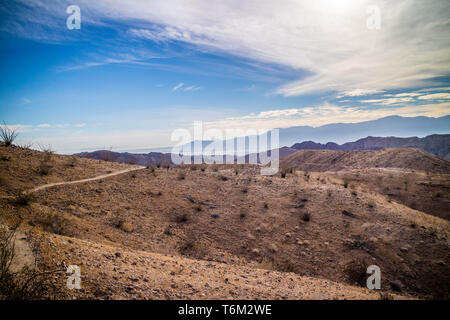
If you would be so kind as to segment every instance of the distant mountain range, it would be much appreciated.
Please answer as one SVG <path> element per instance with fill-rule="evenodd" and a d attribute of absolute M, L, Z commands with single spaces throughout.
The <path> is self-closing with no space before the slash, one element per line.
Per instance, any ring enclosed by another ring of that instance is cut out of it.
<path fill-rule="evenodd" d="M 437 118 L 427 117 L 422 116 L 414 117 L 389 116 L 375 120 L 365 121 L 357 123 L 339 123 L 329 124 L 317 127 L 305 126 L 299 126 L 279 129 L 279 137 L 280 141 L 279 146 L 290 146 L 302 141 L 314 141 L 317 143 L 326 143 L 331 141 L 337 144 L 342 144 L 351 141 L 355 141 L 369 136 L 374 137 L 397 137 L 401 138 L 408 137 L 423 137 L 435 134 L 450 134 L 450 115 Z M 173 147 L 164 147 L 162 148 L 144 149 L 128 150 L 128 152 L 137 153 L 157 152 L 170 153 Z M 203 147 L 213 142 L 205 139 L 202 143 Z M 257 152 L 256 150 L 245 150 L 245 154 Z M 185 145 L 191 148 L 193 147 L 194 141 Z"/>
<path fill-rule="evenodd" d="M 355 141 L 362 138 L 370 136 L 375 137 L 423 137 L 435 134 L 450 134 L 450 116 L 435 118 L 421 116 L 419 117 L 407 117 L 393 116 L 385 117 L 380 119 L 355 123 L 340 123 L 330 124 L 318 127 L 303 126 L 280 129 L 280 146 L 289 146 L 302 141 L 314 141 L 320 143 L 326 143 L 330 141 L 340 144 L 350 141 Z"/>
<path fill-rule="evenodd" d="M 324 144 L 308 141 L 293 144 L 291 147 L 283 147 L 279 149 L 279 154 L 281 159 L 294 153 L 300 150 L 328 150 L 341 151 L 364 150 L 379 150 L 389 148 L 416 148 L 434 155 L 440 158 L 450 161 L 450 134 L 442 135 L 435 134 L 423 138 L 413 137 L 406 138 L 390 137 L 368 137 L 352 142 L 348 142 L 341 145 L 331 142 Z M 171 153 L 165 153 L 151 152 L 147 154 L 137 154 L 125 152 L 123 153 L 104 150 L 90 152 L 83 152 L 74 155 L 78 156 L 100 160 L 105 160 L 143 165 L 171 164 Z M 244 157 L 248 160 L 248 155 Z"/>
<path fill-rule="evenodd" d="M 291 149 L 302 150 L 306 149 L 325 150 L 343 150 L 347 151 L 354 150 L 378 150 L 388 148 L 417 148 L 443 159 L 450 160 L 450 134 L 442 135 L 433 134 L 423 138 L 413 137 L 406 138 L 390 137 L 369 137 L 352 142 L 348 142 L 341 145 L 331 142 L 324 144 L 307 141 L 292 145 Z"/>

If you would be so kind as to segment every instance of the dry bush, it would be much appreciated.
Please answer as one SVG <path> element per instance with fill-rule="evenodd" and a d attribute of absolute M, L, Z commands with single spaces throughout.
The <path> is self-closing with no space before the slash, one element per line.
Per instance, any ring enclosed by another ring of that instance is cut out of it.
<path fill-rule="evenodd" d="M 361 286 L 365 286 L 366 284 L 367 272 L 367 268 L 369 264 L 363 259 L 358 258 L 358 259 L 351 260 L 350 262 L 345 265 L 344 272 L 346 274 L 350 284 L 357 284 Z"/>
<path fill-rule="evenodd" d="M 20 148 L 27 149 L 31 149 L 32 145 L 33 147 L 33 142 L 22 142 L 19 146 Z"/>
<path fill-rule="evenodd" d="M 285 178 L 286 176 L 286 171 L 284 170 L 282 170 L 280 174 L 281 176 L 281 178 Z"/>
<path fill-rule="evenodd" d="M 37 170 L 39 174 L 43 176 L 46 175 L 50 174 L 50 172 L 53 166 L 50 162 L 51 161 L 43 160 L 39 165 Z"/>
<path fill-rule="evenodd" d="M 198 259 L 203 259 L 208 255 L 209 251 L 208 246 L 200 242 L 194 234 L 190 234 L 182 243 L 180 247 L 179 252 L 183 255 L 191 257 Z"/>
<path fill-rule="evenodd" d="M 217 164 L 215 163 L 211 165 L 211 171 L 216 172 L 218 172 L 219 168 Z"/>
<path fill-rule="evenodd" d="M 185 213 L 181 214 L 177 214 L 175 217 L 175 222 L 180 223 L 187 223 L 189 220 L 189 216 Z"/>
<path fill-rule="evenodd" d="M 227 181 L 228 179 L 229 178 L 223 175 L 220 175 L 219 179 L 223 181 Z"/>
<path fill-rule="evenodd" d="M 311 214 L 307 212 L 302 215 L 302 220 L 306 222 L 309 222 L 311 218 Z"/>
<path fill-rule="evenodd" d="M 68 223 L 61 215 L 57 214 L 49 214 L 41 217 L 36 220 L 36 224 L 40 225 L 44 231 L 55 234 L 60 235 L 68 236 L 72 236 L 72 234 L 68 231 L 67 227 Z"/>
<path fill-rule="evenodd" d="M 120 219 L 122 220 L 119 220 L 116 226 L 123 231 L 130 233 L 134 231 L 134 227 L 129 223 L 124 220 Z"/>
<path fill-rule="evenodd" d="M 0 137 L 6 146 L 11 146 L 18 135 L 19 134 L 16 129 L 12 129 L 7 126 L 5 122 L 3 122 L 3 126 L 0 126 Z"/>
<path fill-rule="evenodd" d="M 41 151 L 47 154 L 53 154 L 54 152 L 54 150 L 53 150 L 51 145 L 50 144 L 46 145 L 44 144 L 39 144 L 38 146 Z"/>
<path fill-rule="evenodd" d="M 9 229 L 5 226 L 0 226 L 0 300 L 23 300 L 40 299 L 50 294 L 50 289 L 53 289 L 47 283 L 49 279 L 48 275 L 62 270 L 47 271 L 43 272 L 38 272 L 36 268 L 24 267 L 19 272 L 13 272 L 11 269 L 11 264 L 14 257 L 15 243 L 15 235 L 19 224 L 17 224 Z"/>
<path fill-rule="evenodd" d="M 78 159 L 75 157 L 70 157 L 67 163 L 67 166 L 70 167 L 75 167 L 78 162 Z"/>
<path fill-rule="evenodd" d="M 34 196 L 30 193 L 22 191 L 17 191 L 15 196 L 14 199 L 14 204 L 20 206 L 27 206 L 34 200 Z"/>

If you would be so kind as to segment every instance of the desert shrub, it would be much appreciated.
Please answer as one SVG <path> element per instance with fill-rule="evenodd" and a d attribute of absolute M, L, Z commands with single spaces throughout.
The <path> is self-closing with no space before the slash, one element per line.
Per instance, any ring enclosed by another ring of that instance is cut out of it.
<path fill-rule="evenodd" d="M 290 261 L 286 259 L 287 260 L 276 260 L 275 263 L 275 267 L 274 265 L 275 270 L 283 272 L 288 272 L 297 273 L 297 267 Z"/>
<path fill-rule="evenodd" d="M 239 173 L 239 171 L 237 167 L 235 167 L 234 170 L 235 175 L 238 175 Z"/>
<path fill-rule="evenodd" d="M 177 214 L 175 218 L 175 221 L 178 223 L 184 223 L 188 222 L 189 218 L 189 216 L 185 213 L 181 214 Z"/>
<path fill-rule="evenodd" d="M 15 196 L 14 199 L 14 204 L 20 206 L 26 206 L 30 204 L 34 199 L 34 196 L 30 193 L 22 191 L 18 191 Z"/>
<path fill-rule="evenodd" d="M 222 174 L 219 178 L 220 178 L 220 180 L 225 181 L 229 180 L 227 179 L 229 178 L 223 175 Z"/>
<path fill-rule="evenodd" d="M 248 214 L 244 211 L 241 211 L 239 215 L 239 216 L 241 219 L 245 219 L 247 215 Z"/>
<path fill-rule="evenodd" d="M 187 238 L 183 240 L 180 246 L 179 252 L 183 255 L 200 259 L 206 258 L 204 257 L 208 255 L 208 249 L 206 245 L 201 243 L 194 234 L 190 234 Z"/>
<path fill-rule="evenodd" d="M 307 212 L 302 215 L 302 220 L 306 222 L 310 221 L 311 217 L 311 214 Z"/>
<path fill-rule="evenodd" d="M 41 151 L 45 153 L 50 154 L 54 153 L 54 150 L 53 150 L 51 145 L 49 143 L 48 145 L 44 144 L 39 144 L 38 146 Z"/>
<path fill-rule="evenodd" d="M 286 176 L 286 171 L 284 170 L 282 170 L 280 174 L 281 176 L 281 178 L 285 178 Z"/>
<path fill-rule="evenodd" d="M 246 187 L 242 187 L 241 190 L 242 193 L 247 194 L 248 192 L 248 188 Z"/>
<path fill-rule="evenodd" d="M 39 218 L 36 220 L 36 224 L 38 224 L 42 227 L 44 231 L 55 234 L 59 235 L 63 235 L 67 236 L 71 235 L 69 231 L 67 229 L 67 223 L 65 219 L 60 215 L 56 214 L 50 214 Z"/>
<path fill-rule="evenodd" d="M 265 209 L 268 209 L 268 203 L 264 203 L 264 205 L 263 205 Z"/>
<path fill-rule="evenodd" d="M 134 228 L 132 225 L 124 220 L 119 220 L 117 227 L 123 231 L 129 233 L 133 232 Z"/>
<path fill-rule="evenodd" d="M 44 176 L 49 174 L 53 166 L 52 165 L 49 161 L 45 160 L 43 160 L 39 165 L 37 170 L 40 175 Z"/>
<path fill-rule="evenodd" d="M 5 122 L 3 122 L 3 126 L 0 126 L 0 137 L 3 142 L 4 142 L 5 146 L 11 146 L 18 135 L 19 134 L 16 129 L 12 129 L 7 126 Z"/>
<path fill-rule="evenodd" d="M 259 269 L 270 270 L 274 270 L 274 268 L 273 261 L 267 258 L 263 258 L 260 263 L 259 261 L 257 264 L 257 268 Z"/>
<path fill-rule="evenodd" d="M 379 299 L 382 300 L 394 300 L 394 296 L 387 292 L 381 292 L 380 295 Z"/>
<path fill-rule="evenodd" d="M 19 224 L 17 224 L 9 229 L 5 226 L 0 226 L 0 300 L 30 300 L 41 299 L 53 292 L 54 288 L 49 283 L 49 275 L 53 274 L 57 272 L 61 272 L 64 270 L 56 270 L 39 272 L 36 268 L 32 269 L 27 266 L 16 272 L 11 271 L 11 263 L 14 257 L 14 249 L 16 233 Z"/>
<path fill-rule="evenodd" d="M 75 167 L 78 161 L 76 157 L 70 157 L 67 163 L 67 166 L 70 167 Z"/>
<path fill-rule="evenodd" d="M 354 259 L 347 263 L 344 268 L 344 272 L 347 276 L 348 280 L 351 284 L 357 284 L 361 286 L 365 286 L 366 285 L 367 271 L 367 266 L 368 266 L 367 262 L 363 259 Z"/>
<path fill-rule="evenodd" d="M 376 203 L 372 200 L 369 200 L 367 204 L 369 208 L 374 208 L 375 204 Z"/>
<path fill-rule="evenodd" d="M 211 216 L 213 219 L 217 219 L 219 216 L 219 214 L 217 213 L 212 213 Z"/>

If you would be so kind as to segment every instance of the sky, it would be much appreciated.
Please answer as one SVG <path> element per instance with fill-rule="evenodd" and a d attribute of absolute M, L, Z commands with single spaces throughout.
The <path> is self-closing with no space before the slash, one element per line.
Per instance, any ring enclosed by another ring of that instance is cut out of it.
<path fill-rule="evenodd" d="M 171 132 L 176 129 L 193 127 L 193 121 L 203 121 L 205 128 L 266 129 L 304 125 L 315 126 L 339 122 L 359 122 L 391 115 L 439 117 L 450 114 L 450 2 L 446 0 L 397 0 L 393 1 L 363 0 L 268 1 L 262 0 L 235 1 L 166 0 L 138 1 L 100 0 L 94 1 L 17 0 L 1 2 L 0 10 L 0 120 L 20 131 L 18 144 L 51 145 L 59 154 L 109 148 L 116 151 L 171 146 Z M 75 4 L 80 10 L 80 28 L 68 29 L 67 22 L 73 12 L 66 9 Z"/>

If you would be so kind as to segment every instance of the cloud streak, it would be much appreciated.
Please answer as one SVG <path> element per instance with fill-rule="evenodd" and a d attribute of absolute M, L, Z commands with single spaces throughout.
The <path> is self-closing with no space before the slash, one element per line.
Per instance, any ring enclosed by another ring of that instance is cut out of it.
<path fill-rule="evenodd" d="M 226 1 L 212 0 L 208 1 L 194 0 L 189 2 L 178 0 L 155 0 L 150 3 L 136 0 L 123 1 L 115 0 L 94 1 L 80 0 L 79 4 L 83 11 L 83 25 L 94 24 L 104 24 L 113 28 L 127 28 L 126 37 L 160 43 L 177 42 L 192 46 L 201 51 L 223 53 L 251 59 L 258 62 L 274 64 L 298 71 L 298 80 L 289 81 L 274 91 L 285 96 L 294 96 L 314 92 L 338 91 L 340 96 L 360 96 L 392 89 L 416 87 L 439 83 L 436 78 L 450 75 L 450 21 L 448 17 L 450 3 L 445 0 L 405 0 L 393 1 L 371 0 L 351 1 L 347 0 L 285 1 L 281 4 L 272 0 Z M 41 0 L 31 0 L 24 3 L 31 8 L 45 9 L 46 17 L 40 19 L 45 26 L 54 26 L 57 14 L 67 1 L 51 5 Z M 376 5 L 381 11 L 381 29 L 375 30 L 367 28 L 368 7 Z M 34 25 L 39 23 L 27 10 L 23 14 L 25 19 Z"/>

